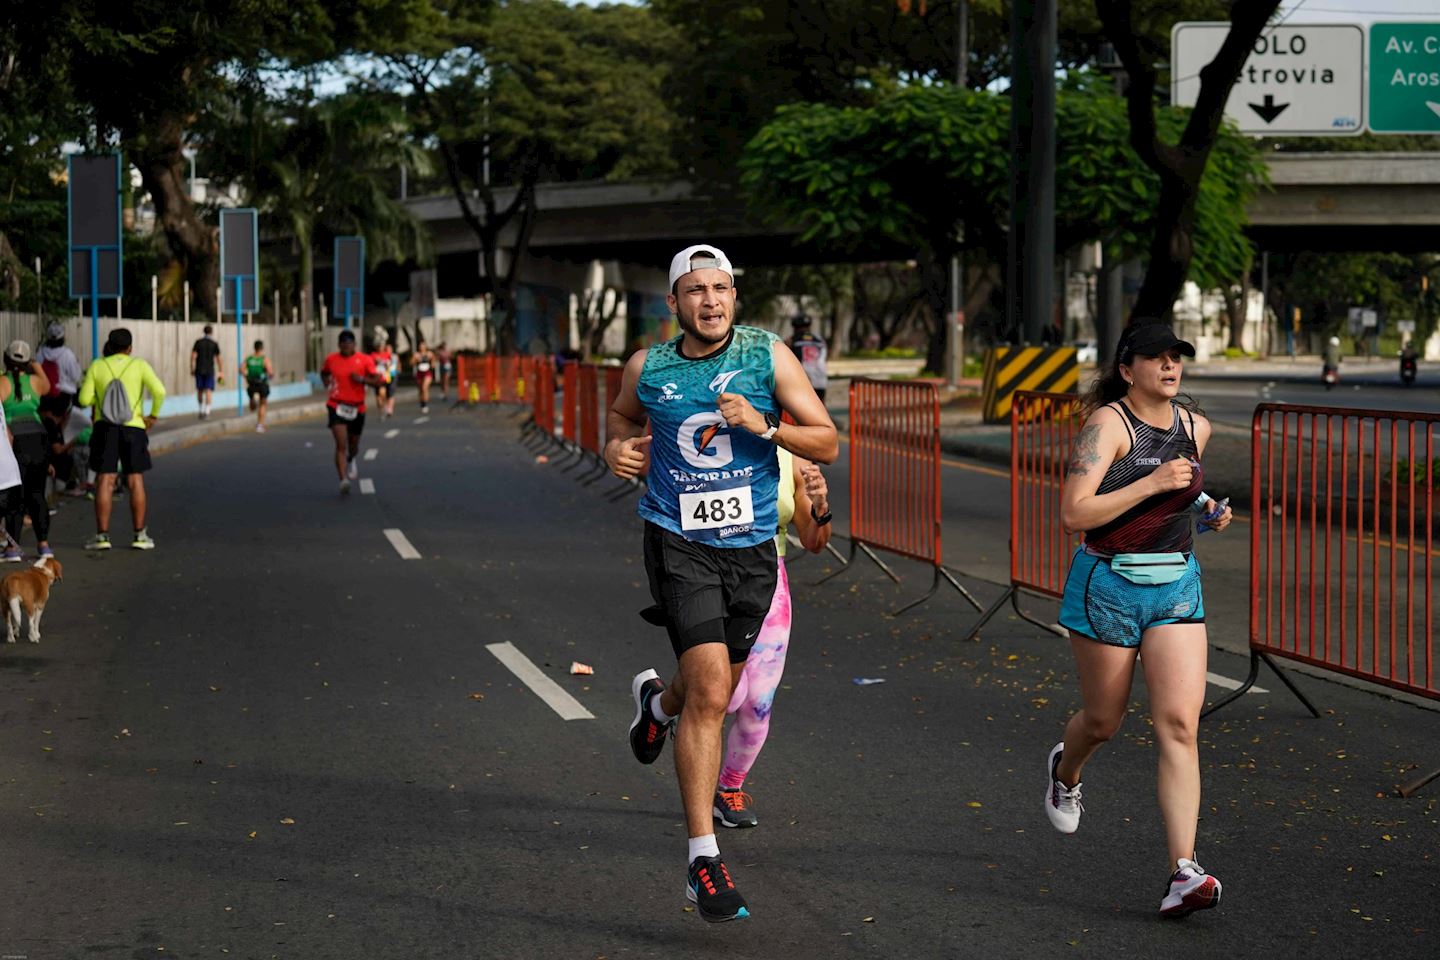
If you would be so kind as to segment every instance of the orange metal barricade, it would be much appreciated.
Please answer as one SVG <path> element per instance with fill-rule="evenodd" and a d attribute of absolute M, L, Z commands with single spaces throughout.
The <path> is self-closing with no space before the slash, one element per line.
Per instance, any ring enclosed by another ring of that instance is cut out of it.
<path fill-rule="evenodd" d="M 1440 643 L 1434 630 L 1435 553 L 1440 492 L 1440 415 L 1261 403 L 1252 420 L 1250 673 L 1245 685 L 1207 710 L 1212 713 L 1250 688 L 1264 659 L 1312 713 L 1319 714 L 1272 660 L 1273 654 L 1424 697 L 1440 699 Z"/>
<path fill-rule="evenodd" d="M 581 448 L 597 457 L 601 455 L 599 436 L 600 403 L 599 388 L 599 365 L 587 363 L 580 367 L 578 378 L 579 402 L 579 434 L 578 441 Z"/>
<path fill-rule="evenodd" d="M 1061 493 L 1071 449 L 1082 422 L 1082 401 L 1076 394 L 1020 391 L 1011 395 L 1011 422 L 1010 583 L 1007 591 L 984 612 L 969 634 L 972 640 L 988 620 L 1008 601 L 1019 616 L 1046 629 L 1063 633 L 1057 626 L 1037 620 L 1019 607 L 1020 590 L 1060 599 L 1072 554 L 1083 538 L 1078 534 L 1066 534 L 1060 521 Z"/>
<path fill-rule="evenodd" d="M 457 386 L 457 395 L 460 401 L 468 403 L 490 402 L 492 395 L 493 374 L 491 368 L 493 358 L 467 355 L 461 355 L 456 358 Z"/>
<path fill-rule="evenodd" d="M 554 366 L 543 358 L 533 363 L 532 383 L 530 391 L 533 422 L 545 437 L 553 439 L 555 428 L 555 373 Z"/>
<path fill-rule="evenodd" d="M 894 611 L 898 615 L 930 598 L 938 589 L 942 576 L 980 610 L 975 598 L 942 566 L 939 401 L 934 384 L 912 381 L 885 381 L 856 378 L 850 383 L 850 561 L 859 549 L 872 559 L 897 583 L 898 578 L 873 551 L 881 549 L 932 564 L 934 571 L 933 585 L 924 596 Z"/>
<path fill-rule="evenodd" d="M 567 361 L 563 364 L 561 384 L 561 431 L 565 442 L 574 445 L 577 440 L 578 412 L 581 401 L 579 386 L 579 363 L 575 361 Z"/>

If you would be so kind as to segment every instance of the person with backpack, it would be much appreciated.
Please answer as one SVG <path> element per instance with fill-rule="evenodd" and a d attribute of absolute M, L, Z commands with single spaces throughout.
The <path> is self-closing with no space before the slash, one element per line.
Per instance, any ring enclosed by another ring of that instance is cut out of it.
<path fill-rule="evenodd" d="M 62 398 L 66 409 L 72 407 L 84 372 L 74 352 L 65 343 L 65 329 L 62 323 L 52 322 L 47 326 L 45 343 L 36 351 L 35 358 L 40 364 L 50 384 L 49 396 Z"/>
<path fill-rule="evenodd" d="M 40 557 L 54 557 L 48 541 L 49 511 L 46 496 L 49 468 L 45 427 L 39 415 L 40 400 L 50 392 L 50 382 L 39 364 L 32 357 L 30 344 L 22 340 L 14 340 L 4 351 L 4 376 L 0 383 L 0 400 L 11 437 L 11 447 L 20 471 L 22 486 L 21 496 L 9 498 L 4 518 L 8 541 L 0 562 L 17 563 L 23 559 L 19 543 L 26 513 L 30 515 L 37 542 Z"/>
<path fill-rule="evenodd" d="M 86 550 L 109 550 L 111 546 L 108 530 L 117 471 L 122 467 L 126 476 L 134 529 L 132 549 L 151 550 L 155 545 L 146 528 L 147 499 L 142 475 L 151 468 L 147 429 L 157 421 L 166 393 L 163 385 L 148 362 L 132 357 L 133 339 L 129 330 L 120 326 L 110 332 L 104 352 L 86 371 L 76 401 L 82 406 L 95 406 L 94 425 L 90 441 L 90 469 L 97 473 L 95 497 L 97 532 L 85 545 Z M 151 395 L 150 415 L 141 415 L 144 391 Z"/>

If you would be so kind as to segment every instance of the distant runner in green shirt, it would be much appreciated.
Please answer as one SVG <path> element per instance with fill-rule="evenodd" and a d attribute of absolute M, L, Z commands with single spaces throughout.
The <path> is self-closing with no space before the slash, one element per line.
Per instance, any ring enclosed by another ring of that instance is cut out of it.
<path fill-rule="evenodd" d="M 117 471 L 122 467 L 126 475 L 134 529 L 131 548 L 150 551 L 155 545 L 145 526 L 147 506 L 143 475 L 151 466 L 147 429 L 157 421 L 166 391 L 148 362 L 130 356 L 134 341 L 129 330 L 122 327 L 112 330 L 102 351 L 103 356 L 91 363 L 84 376 L 77 399 L 79 406 L 94 407 L 94 426 L 90 442 L 90 467 L 97 475 L 95 497 L 97 532 L 85 545 L 86 550 L 109 550 L 111 546 L 108 530 Z M 143 394 L 149 392 L 151 399 L 150 415 L 142 417 Z M 118 415 L 115 407 L 124 407 Z"/>
<path fill-rule="evenodd" d="M 246 358 L 243 365 L 243 370 L 251 412 L 257 412 L 258 418 L 256 429 L 257 434 L 266 432 L 265 420 L 270 390 L 269 382 L 274 373 L 269 359 L 264 353 L 264 342 L 257 339 L 254 343 L 254 353 Z"/>

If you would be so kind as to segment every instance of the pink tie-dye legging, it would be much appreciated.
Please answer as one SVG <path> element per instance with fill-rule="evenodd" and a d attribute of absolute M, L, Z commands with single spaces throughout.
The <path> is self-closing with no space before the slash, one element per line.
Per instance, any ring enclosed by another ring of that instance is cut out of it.
<path fill-rule="evenodd" d="M 727 710 L 735 717 L 728 737 L 725 757 L 718 784 L 724 789 L 740 789 L 767 737 L 773 700 L 782 676 L 791 629 L 791 601 L 784 559 L 778 561 L 777 583 L 771 606 L 755 643 L 750 652 Z"/>

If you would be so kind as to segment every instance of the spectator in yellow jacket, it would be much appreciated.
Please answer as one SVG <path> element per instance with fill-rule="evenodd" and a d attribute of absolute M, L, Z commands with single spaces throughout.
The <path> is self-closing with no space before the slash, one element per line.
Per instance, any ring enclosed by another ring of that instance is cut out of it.
<path fill-rule="evenodd" d="M 109 550 L 111 546 L 108 530 L 117 470 L 122 469 L 126 475 L 134 529 L 131 547 L 148 551 L 156 546 L 146 530 L 147 499 L 142 475 L 151 467 L 147 429 L 156 422 L 166 393 L 163 385 L 148 362 L 131 356 L 134 341 L 128 329 L 117 328 L 110 332 L 101 358 L 93 361 L 86 371 L 76 400 L 79 405 L 94 408 L 94 426 L 91 438 L 89 468 L 97 474 L 95 498 L 97 533 L 85 545 L 86 550 Z M 150 393 L 151 407 L 148 417 L 141 414 L 144 392 Z"/>

